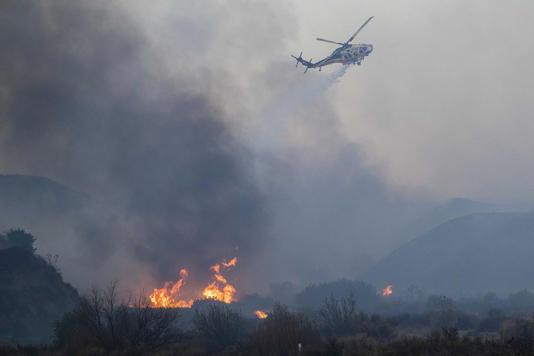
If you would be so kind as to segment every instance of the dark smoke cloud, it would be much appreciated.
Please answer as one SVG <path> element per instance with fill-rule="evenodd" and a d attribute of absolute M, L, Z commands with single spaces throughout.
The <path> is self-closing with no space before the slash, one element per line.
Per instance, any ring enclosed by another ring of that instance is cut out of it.
<path fill-rule="evenodd" d="M 236 253 L 240 259 L 238 289 L 266 289 L 270 281 L 316 282 L 342 277 L 357 278 L 379 257 L 411 237 L 399 231 L 425 208 L 426 202 L 392 190 L 369 164 L 369 152 L 349 138 L 346 126 L 332 102 L 338 88 L 350 98 L 362 95 L 346 86 L 350 83 L 366 89 L 376 78 L 360 79 L 372 66 L 337 72 L 310 72 L 304 76 L 289 60 L 288 54 L 308 45 L 290 43 L 301 28 L 291 3 L 283 1 L 116 1 L 3 1 L 0 7 L 0 167 L 1 171 L 44 175 L 89 193 L 93 200 L 83 214 L 53 221 L 42 230 L 35 230 L 48 251 L 60 253 L 63 271 L 68 280 L 79 286 L 119 278 L 126 286 L 153 287 L 155 283 L 176 277 L 178 267 L 193 267 L 192 281 L 213 262 Z"/>
<path fill-rule="evenodd" d="M 80 259 L 71 262 L 82 263 L 90 270 L 86 282 L 96 282 L 98 278 L 127 278 L 126 284 L 138 282 L 141 276 L 135 275 L 148 266 L 148 274 L 160 279 L 174 278 L 178 267 L 191 265 L 204 268 L 214 261 L 239 251 L 241 257 L 253 259 L 255 249 L 261 244 L 265 219 L 261 195 L 247 173 L 248 153 L 230 133 L 220 112 L 205 95 L 188 93 L 188 81 L 165 81 L 155 67 L 157 60 L 147 61 L 143 48 L 145 39 L 134 24 L 107 1 L 90 1 L 74 2 L 67 0 L 33 2 L 13 0 L 0 4 L 0 113 L 0 163 L 2 171 L 48 176 L 91 194 L 98 208 L 87 213 L 82 222 L 77 222 L 75 232 L 79 239 Z M 112 270 L 119 264 L 142 267 L 126 271 Z"/>

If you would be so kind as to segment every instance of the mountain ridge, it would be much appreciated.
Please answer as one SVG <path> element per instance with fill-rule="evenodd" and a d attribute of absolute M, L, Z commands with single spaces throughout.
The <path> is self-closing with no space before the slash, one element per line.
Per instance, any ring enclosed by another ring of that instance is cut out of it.
<path fill-rule="evenodd" d="M 534 256 L 528 252 L 534 250 L 534 214 L 525 212 L 493 212 L 489 213 L 476 213 L 452 219 L 433 228 L 405 244 L 377 263 L 365 274 L 364 279 L 377 285 L 393 284 L 402 289 L 415 286 L 433 293 L 442 293 L 454 295 L 468 295 L 489 292 L 508 292 L 534 286 L 529 278 L 534 272 Z"/>

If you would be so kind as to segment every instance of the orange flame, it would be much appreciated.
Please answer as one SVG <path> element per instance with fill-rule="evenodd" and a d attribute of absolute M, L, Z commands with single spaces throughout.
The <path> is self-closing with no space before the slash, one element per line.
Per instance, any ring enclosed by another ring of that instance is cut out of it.
<path fill-rule="evenodd" d="M 228 304 L 236 300 L 235 295 L 237 291 L 233 285 L 229 284 L 226 278 L 222 274 L 222 269 L 227 270 L 232 267 L 236 266 L 237 262 L 237 257 L 233 257 L 229 262 L 221 262 L 220 264 L 216 264 L 210 267 L 210 271 L 214 272 L 213 281 L 203 290 L 202 295 L 204 299 L 208 299 L 220 301 Z"/>
<path fill-rule="evenodd" d="M 165 282 L 164 287 L 159 289 L 157 287 L 152 293 L 149 298 L 150 298 L 151 306 L 155 307 L 164 308 L 190 308 L 193 303 L 193 299 L 187 300 L 177 299 L 180 295 L 181 288 L 185 285 L 185 281 L 189 274 L 187 269 L 181 269 L 179 273 L 180 277 L 176 282 Z"/>
<path fill-rule="evenodd" d="M 258 319 L 265 319 L 269 316 L 268 315 L 265 311 L 260 310 L 256 310 L 254 313 Z"/>
<path fill-rule="evenodd" d="M 220 264 L 226 268 L 235 267 L 237 264 L 237 257 L 233 257 L 229 262 L 224 262 L 224 261 Z"/>
<path fill-rule="evenodd" d="M 382 289 L 382 296 L 388 297 L 392 295 L 393 293 L 393 285 L 387 285 L 386 287 Z"/>
<path fill-rule="evenodd" d="M 209 299 L 223 302 L 228 304 L 236 300 L 235 296 L 237 292 L 236 288 L 227 281 L 226 277 L 221 273 L 237 265 L 237 257 L 233 257 L 230 261 L 218 263 L 209 268 L 214 273 L 211 281 L 202 291 L 198 299 Z M 151 307 L 160 308 L 191 308 L 194 302 L 194 299 L 180 299 L 181 289 L 185 285 L 185 281 L 188 277 L 189 273 L 187 269 L 181 269 L 179 273 L 180 277 L 176 282 L 165 282 L 163 288 L 155 288 L 149 297 Z"/>

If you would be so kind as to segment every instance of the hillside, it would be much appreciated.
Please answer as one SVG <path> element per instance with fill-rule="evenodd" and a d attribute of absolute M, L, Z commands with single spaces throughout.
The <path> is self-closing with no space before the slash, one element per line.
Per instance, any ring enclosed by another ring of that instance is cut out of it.
<path fill-rule="evenodd" d="M 13 227 L 21 227 L 28 228 L 40 223 L 45 219 L 71 212 L 82 207 L 87 198 L 85 194 L 77 192 L 63 185 L 43 177 L 11 174 L 9 175 L 0 175 L 0 231 Z"/>
<path fill-rule="evenodd" d="M 400 248 L 374 266 L 365 276 L 365 280 L 380 286 L 393 283 L 398 290 L 412 286 L 416 286 L 429 292 L 456 295 L 472 295 L 491 291 L 502 292 L 514 291 L 534 286 L 534 214 L 526 213 L 480 213 L 450 220 L 423 234 Z"/>
<path fill-rule="evenodd" d="M 425 232 L 441 224 L 453 219 L 477 213 L 486 213 L 503 211 L 502 209 L 494 205 L 465 198 L 452 198 L 430 209 L 418 219 L 411 224 L 407 230 L 414 231 L 416 236 Z"/>
<path fill-rule="evenodd" d="M 11 343 L 42 343 L 49 342 L 53 332 L 54 322 L 60 318 L 65 312 L 73 308 L 78 298 L 78 294 L 74 288 L 63 282 L 60 274 L 42 258 L 35 255 L 30 251 L 18 247 L 0 250 L 0 341 Z"/>

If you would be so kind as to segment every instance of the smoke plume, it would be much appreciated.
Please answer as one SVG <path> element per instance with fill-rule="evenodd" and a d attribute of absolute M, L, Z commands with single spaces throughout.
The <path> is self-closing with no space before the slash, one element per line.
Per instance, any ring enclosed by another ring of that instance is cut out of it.
<path fill-rule="evenodd" d="M 213 263 L 238 254 L 238 288 L 264 288 L 270 281 L 315 281 L 341 277 L 356 277 L 390 248 L 399 226 L 412 218 L 419 205 L 395 193 L 368 167 L 366 151 L 350 140 L 332 99 L 339 86 L 359 85 L 352 72 L 363 73 L 367 66 L 307 72 L 296 70 L 288 55 L 300 49 L 294 41 L 300 25 L 291 3 L 283 1 L 135 1 L 3 1 L 0 13 L 0 120 L 0 170 L 48 177 L 90 194 L 92 203 L 75 217 L 49 221 L 50 229 L 35 231 L 48 252 L 59 253 L 65 278 L 80 287 L 119 278 L 127 287 L 152 288 L 164 280 L 175 279 L 180 267 L 190 268 L 192 282 Z"/>
<path fill-rule="evenodd" d="M 262 198 L 246 169 L 250 159 L 246 150 L 228 129 L 223 114 L 206 95 L 187 89 L 196 85 L 185 79 L 165 80 L 165 73 L 158 73 L 157 58 L 147 59 L 145 37 L 134 23 L 116 7 L 105 1 L 8 1 L 2 3 L 0 17 L 0 111 L 1 122 L 0 161 L 2 171 L 47 176 L 86 192 L 93 196 L 93 205 L 75 225 L 69 238 L 76 239 L 77 256 L 65 256 L 63 268 L 68 276 L 76 269 L 78 285 L 94 283 L 107 278 L 120 278 L 129 287 L 149 276 L 159 280 L 173 278 L 181 264 L 203 272 L 212 262 L 236 253 L 253 259 L 254 249 L 261 245 L 264 222 Z"/>

